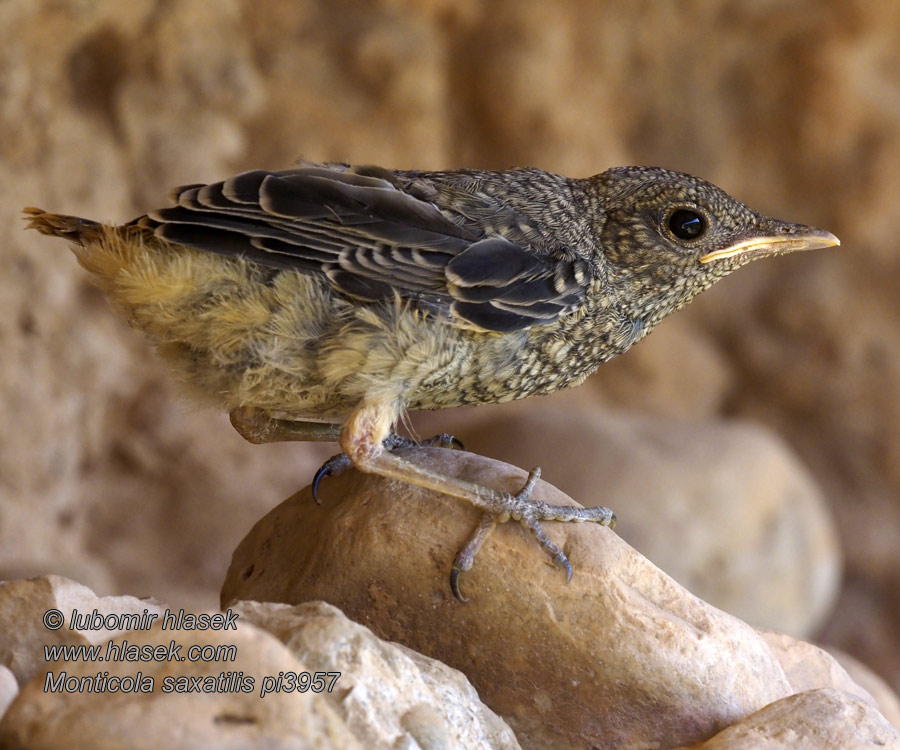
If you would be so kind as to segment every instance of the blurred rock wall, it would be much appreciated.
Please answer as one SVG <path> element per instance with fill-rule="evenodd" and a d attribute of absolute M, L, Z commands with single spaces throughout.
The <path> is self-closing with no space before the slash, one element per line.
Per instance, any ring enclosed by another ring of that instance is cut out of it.
<path fill-rule="evenodd" d="M 0 579 L 54 572 L 72 576 L 102 593 L 124 592 L 198 604 L 213 603 L 234 545 L 261 514 L 306 482 L 331 446 L 248 446 L 231 430 L 226 418 L 185 405 L 142 339 L 113 315 L 61 244 L 23 231 L 18 211 L 26 204 L 118 222 L 162 204 L 168 188 L 253 167 L 281 168 L 300 157 L 422 168 L 536 166 L 581 176 L 626 163 L 656 164 L 702 175 L 769 215 L 827 227 L 843 239 L 842 248 L 753 265 L 711 290 L 628 355 L 607 365 L 582 388 L 585 399 L 678 419 L 744 418 L 770 427 L 798 452 L 831 499 L 848 563 L 841 601 L 821 634 L 827 642 L 849 650 L 900 685 L 900 256 L 896 251 L 900 158 L 900 4 L 830 0 L 645 3 L 586 0 L 546 3 L 535 0 L 220 0 L 214 4 L 179 0 L 5 0 L 0 12 Z"/>

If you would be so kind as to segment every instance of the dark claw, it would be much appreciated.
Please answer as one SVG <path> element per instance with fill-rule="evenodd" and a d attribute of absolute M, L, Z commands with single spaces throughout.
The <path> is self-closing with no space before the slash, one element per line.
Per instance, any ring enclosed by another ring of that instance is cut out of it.
<path fill-rule="evenodd" d="M 315 473 L 312 484 L 312 495 L 317 505 L 322 505 L 318 494 L 318 490 L 321 479 L 325 476 L 330 475 L 327 462 L 326 461 Z"/>
<path fill-rule="evenodd" d="M 572 576 L 572 568 L 570 564 L 567 559 L 561 562 L 564 567 L 566 571 L 566 581 L 567 585 L 570 581 Z"/>
<path fill-rule="evenodd" d="M 326 476 L 337 476 L 352 465 L 350 459 L 343 453 L 331 457 L 317 470 L 314 476 L 312 484 L 312 496 L 317 504 L 321 504 L 318 494 L 319 485 L 322 479 Z"/>
<path fill-rule="evenodd" d="M 312 495 L 317 505 L 322 505 L 318 494 L 318 490 L 321 479 L 325 476 L 329 474 L 327 467 L 327 464 L 323 464 L 315 473 L 312 483 Z"/>
<path fill-rule="evenodd" d="M 450 578 L 450 586 L 455 598 L 464 603 L 468 602 L 469 600 L 462 596 L 459 586 L 459 578 L 461 571 L 459 568 L 454 565 L 451 569 Z"/>
<path fill-rule="evenodd" d="M 386 451 L 393 451 L 397 449 L 412 448 L 423 445 L 434 446 L 464 450 L 462 442 L 453 436 L 446 433 L 440 434 L 426 440 L 418 442 L 411 438 L 392 433 L 382 442 Z M 312 494 L 316 504 L 321 504 L 318 494 L 320 482 L 326 476 L 336 476 L 352 466 L 352 462 L 343 452 L 330 457 L 316 472 L 312 482 Z"/>

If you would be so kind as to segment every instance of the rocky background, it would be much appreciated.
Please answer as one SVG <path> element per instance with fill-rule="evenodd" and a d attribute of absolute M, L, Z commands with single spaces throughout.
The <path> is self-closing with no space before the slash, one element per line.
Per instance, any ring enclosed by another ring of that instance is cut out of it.
<path fill-rule="evenodd" d="M 115 317 L 60 242 L 23 232 L 18 212 L 25 204 L 119 222 L 160 204 L 169 188 L 254 167 L 283 168 L 299 157 L 416 168 L 537 166 L 581 177 L 620 164 L 654 164 L 699 174 L 769 215 L 828 228 L 842 238 L 842 248 L 752 265 L 710 290 L 626 356 L 605 366 L 577 392 L 500 407 L 425 417 L 420 430 L 451 427 L 472 449 L 528 468 L 539 460 L 547 478 L 583 502 L 614 506 L 625 538 L 696 593 L 749 620 L 846 650 L 900 688 L 900 258 L 896 250 L 900 176 L 900 5 L 830 0 L 656 3 L 516 0 L 243 0 L 204 3 L 175 0 L 5 0 L 0 10 L 0 580 L 61 573 L 105 594 L 153 595 L 176 606 L 214 606 L 233 550 L 258 518 L 306 483 L 332 446 L 250 446 L 231 430 L 226 417 L 187 405 L 141 338 Z M 835 530 L 845 561 L 838 594 Z"/>

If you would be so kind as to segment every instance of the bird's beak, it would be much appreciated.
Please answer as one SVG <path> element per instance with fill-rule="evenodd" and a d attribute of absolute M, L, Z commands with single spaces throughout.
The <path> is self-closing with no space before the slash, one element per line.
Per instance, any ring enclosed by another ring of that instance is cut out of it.
<path fill-rule="evenodd" d="M 818 249 L 840 245 L 840 240 L 833 234 L 822 229 L 772 220 L 768 220 L 759 226 L 759 231 L 752 236 L 743 238 L 726 247 L 712 251 L 700 257 L 699 262 L 703 264 L 737 256 L 747 259 L 791 252 Z"/>

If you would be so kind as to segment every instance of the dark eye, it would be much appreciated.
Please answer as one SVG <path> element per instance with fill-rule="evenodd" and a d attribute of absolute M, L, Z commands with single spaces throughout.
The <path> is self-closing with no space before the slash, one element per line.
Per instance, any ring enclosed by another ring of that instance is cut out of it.
<path fill-rule="evenodd" d="M 695 211 L 690 209 L 677 209 L 670 216 L 668 222 L 668 226 L 673 235 L 678 238 L 684 240 L 694 240 L 702 236 L 705 232 L 707 228 L 707 221 L 702 215 Z"/>

